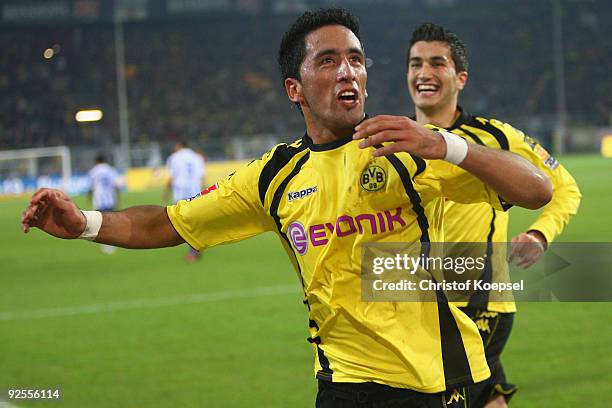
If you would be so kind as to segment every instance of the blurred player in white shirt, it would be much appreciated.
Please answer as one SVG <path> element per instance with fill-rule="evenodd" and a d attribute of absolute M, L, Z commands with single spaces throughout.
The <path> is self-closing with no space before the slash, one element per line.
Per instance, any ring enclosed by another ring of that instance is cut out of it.
<path fill-rule="evenodd" d="M 166 164 L 169 174 L 169 180 L 164 192 L 163 201 L 168 201 L 170 191 L 172 191 L 173 201 L 175 203 L 179 201 L 191 198 L 201 193 L 203 181 L 205 174 L 205 165 L 203 156 L 191 149 L 183 142 L 177 142 L 174 147 L 174 152 L 169 157 Z M 190 247 L 186 260 L 189 262 L 195 262 L 200 256 L 199 252 Z"/>
<path fill-rule="evenodd" d="M 117 170 L 108 164 L 104 156 L 100 155 L 96 157 L 96 165 L 87 173 L 91 184 L 90 194 L 90 198 L 94 209 L 100 211 L 113 211 L 119 207 L 120 199 L 121 177 Z M 102 245 L 102 252 L 112 254 L 116 248 L 108 245 Z"/>

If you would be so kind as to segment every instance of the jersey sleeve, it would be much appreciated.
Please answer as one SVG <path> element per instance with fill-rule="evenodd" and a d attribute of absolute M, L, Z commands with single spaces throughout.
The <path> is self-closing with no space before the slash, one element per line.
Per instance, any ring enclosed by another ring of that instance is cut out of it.
<path fill-rule="evenodd" d="M 498 210 L 505 211 L 512 206 L 500 198 L 494 190 L 475 176 L 458 166 L 443 160 L 429 160 L 424 171 L 417 181 L 430 187 L 428 190 L 448 198 L 453 201 L 460 203 L 477 203 L 484 202 L 489 204 Z M 440 129 L 430 125 L 425 126 L 431 129 L 438 130 Z M 469 139 L 467 143 L 472 143 Z"/>
<path fill-rule="evenodd" d="M 493 125 L 501 129 L 508 138 L 509 150 L 523 157 L 531 162 L 549 177 L 553 188 L 553 197 L 536 220 L 529 228 L 529 230 L 536 230 L 542 233 L 548 242 L 552 242 L 563 230 L 572 216 L 576 214 L 581 200 L 581 193 L 575 180 L 569 172 L 534 139 L 509 125 L 498 121 L 490 121 Z"/>
<path fill-rule="evenodd" d="M 238 241 L 275 228 L 274 223 L 270 216 L 266 213 L 259 199 L 258 192 L 258 181 L 262 168 L 262 160 L 256 160 L 222 179 L 219 183 L 205 190 L 193 199 L 179 201 L 176 205 L 168 206 L 167 211 L 168 216 L 175 229 L 184 240 L 195 249 L 200 250 L 216 245 Z"/>
<path fill-rule="evenodd" d="M 443 196 L 453 201 L 460 203 L 488 203 L 496 209 L 502 211 L 509 209 L 512 205 L 504 201 L 492 188 L 470 173 L 456 165 L 442 160 L 431 160 L 428 166 L 430 174 L 425 176 L 431 178 Z"/>

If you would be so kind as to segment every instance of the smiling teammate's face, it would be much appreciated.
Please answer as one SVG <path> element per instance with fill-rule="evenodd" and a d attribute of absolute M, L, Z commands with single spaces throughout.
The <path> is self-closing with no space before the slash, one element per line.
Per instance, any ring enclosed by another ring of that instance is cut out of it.
<path fill-rule="evenodd" d="M 418 41 L 411 48 L 407 76 L 408 89 L 416 108 L 431 114 L 444 109 L 455 109 L 459 91 L 463 89 L 467 80 L 467 71 L 457 72 L 451 53 L 450 47 L 447 43 L 439 41 Z"/>
<path fill-rule="evenodd" d="M 351 131 L 364 117 L 364 103 L 366 95 L 367 72 L 365 67 L 364 54 L 358 39 L 348 28 L 338 25 L 331 25 L 322 27 L 309 33 L 305 38 L 305 45 L 306 53 L 300 68 L 301 80 L 290 79 L 294 89 L 288 89 L 288 93 L 291 100 L 300 104 L 310 132 L 330 132 L 336 135 Z"/>

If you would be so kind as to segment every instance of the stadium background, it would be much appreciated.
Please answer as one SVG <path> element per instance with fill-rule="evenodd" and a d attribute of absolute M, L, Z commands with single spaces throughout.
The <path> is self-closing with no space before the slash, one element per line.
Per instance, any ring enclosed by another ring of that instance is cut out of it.
<path fill-rule="evenodd" d="M 224 0 L 43 0 L 39 1 L 1 1 L 0 48 L 0 150 L 10 159 L 13 150 L 67 145 L 71 153 L 70 169 L 75 180 L 63 186 L 76 194 L 87 188 L 76 179 L 93 164 L 95 153 L 106 152 L 125 173 L 130 185 L 122 204 L 160 204 L 163 163 L 175 140 L 184 139 L 204 151 L 217 177 L 280 141 L 291 141 L 303 135 L 302 119 L 285 97 L 276 66 L 276 51 L 283 31 L 303 9 L 334 4 L 350 7 L 360 18 L 369 67 L 368 113 L 412 114 L 413 110 L 405 87 L 405 53 L 411 30 L 423 20 L 446 24 L 468 43 L 471 79 L 461 101 L 470 111 L 504 119 L 538 138 L 548 149 L 561 154 L 562 163 L 576 176 L 584 196 L 580 211 L 561 239 L 565 241 L 611 241 L 612 161 L 603 157 L 605 136 L 612 133 L 612 25 L 612 3 L 603 0 L 497 1 L 471 0 L 340 1 Z M 0 160 L 0 388 L 62 388 L 64 395 L 59 405 L 68 407 L 147 406 L 312 407 L 315 389 L 303 307 L 295 275 L 273 235 L 265 235 L 240 244 L 211 249 L 197 265 L 184 265 L 180 248 L 151 251 L 120 251 L 109 258 L 89 243 L 56 241 L 36 231 L 27 237 L 20 234 L 18 220 L 25 203 L 24 188 L 59 183 L 62 162 L 57 158 Z M 505 355 L 510 378 L 522 387 L 514 403 L 516 407 L 576 406 L 605 407 L 612 396 L 612 334 L 609 303 L 520 303 L 516 326 Z M 526 227 L 535 214 L 513 209 L 511 230 L 515 233 Z M 81 123 L 74 120 L 77 110 L 102 109 L 101 121 Z M 78 204 L 88 207 L 84 196 L 77 195 Z"/>

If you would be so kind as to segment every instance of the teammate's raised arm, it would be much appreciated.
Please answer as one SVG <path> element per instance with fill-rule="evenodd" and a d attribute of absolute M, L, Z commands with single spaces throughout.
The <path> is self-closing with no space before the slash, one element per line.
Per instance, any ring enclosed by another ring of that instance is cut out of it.
<path fill-rule="evenodd" d="M 424 127 L 407 117 L 384 115 L 380 115 L 366 120 L 356 127 L 355 139 L 363 139 L 360 143 L 361 148 L 375 146 L 374 156 L 382 156 L 400 152 L 407 152 L 429 160 L 444 159 L 455 163 L 481 180 L 492 188 L 509 203 L 531 209 L 537 209 L 548 203 L 552 196 L 552 188 L 548 177 L 531 163 L 517 155 L 508 152 L 468 143 L 459 137 L 448 133 L 443 138 L 442 133 L 433 131 Z M 393 142 L 383 146 L 382 143 Z"/>
<path fill-rule="evenodd" d="M 157 206 L 139 206 L 116 212 L 102 212 L 101 224 L 94 241 L 105 244 L 134 249 L 157 248 L 179 245 L 184 242 L 173 227 L 167 215 L 165 207 Z M 50 189 L 40 189 L 33 196 L 21 219 L 22 229 L 26 234 L 33 226 L 51 235 L 65 239 L 78 239 L 88 227 L 88 219 L 70 198 L 62 191 Z"/>

